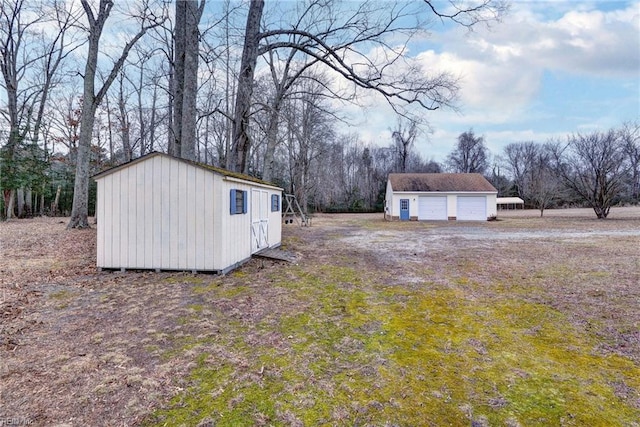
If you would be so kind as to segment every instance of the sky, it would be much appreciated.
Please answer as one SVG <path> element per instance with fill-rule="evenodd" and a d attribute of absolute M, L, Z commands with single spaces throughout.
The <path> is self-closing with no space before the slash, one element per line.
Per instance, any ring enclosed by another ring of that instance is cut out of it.
<path fill-rule="evenodd" d="M 424 158 L 442 162 L 452 150 L 460 134 L 471 129 L 484 140 L 493 156 L 500 155 L 506 144 L 523 141 L 545 142 L 553 138 L 565 139 L 570 134 L 609 130 L 629 121 L 640 121 L 640 1 L 607 0 L 603 1 L 513 1 L 509 12 L 500 23 L 493 23 L 490 28 L 478 26 L 472 31 L 445 25 L 434 25 L 429 37 L 410 45 L 410 54 L 427 70 L 446 70 L 462 79 L 457 111 L 443 109 L 425 113 L 430 129 L 423 132 L 416 142 L 416 148 Z M 384 103 L 374 102 L 364 111 L 355 109 L 349 113 L 353 119 L 350 131 L 358 133 L 365 144 L 390 145 L 390 129 L 397 125 L 393 113 Z"/>

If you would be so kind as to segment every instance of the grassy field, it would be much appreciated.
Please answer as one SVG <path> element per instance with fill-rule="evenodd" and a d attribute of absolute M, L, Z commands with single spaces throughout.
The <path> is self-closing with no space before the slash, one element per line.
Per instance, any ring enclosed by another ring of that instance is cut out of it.
<path fill-rule="evenodd" d="M 619 208 L 605 221 L 596 220 L 588 210 L 547 211 L 544 219 L 529 211 L 500 212 L 498 221 L 483 223 L 388 223 L 378 215 L 317 215 L 311 228 L 284 227 L 283 248 L 298 255 L 295 263 L 288 264 L 256 259 L 225 277 L 176 273 L 94 273 L 95 233 L 67 231 L 55 220 L 24 220 L 0 224 L 3 309 L 1 364 L 0 420 L 22 417 L 37 425 L 251 426 L 255 425 L 486 426 L 610 425 L 640 426 L 640 208 Z"/>

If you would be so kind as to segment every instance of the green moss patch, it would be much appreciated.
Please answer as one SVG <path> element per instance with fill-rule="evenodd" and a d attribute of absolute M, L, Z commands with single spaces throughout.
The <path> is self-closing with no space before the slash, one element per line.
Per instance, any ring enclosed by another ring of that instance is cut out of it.
<path fill-rule="evenodd" d="M 383 276 L 376 277 L 351 267 L 318 265 L 310 267 L 289 266 L 270 278 L 271 286 L 287 296 L 286 305 L 250 326 L 245 322 L 226 323 L 219 337 L 207 338 L 188 379 L 188 387 L 157 413 L 149 424 L 191 426 L 210 419 L 216 426 L 275 425 L 468 425 L 472 422 L 491 425 L 636 425 L 640 415 L 640 368 L 624 357 L 599 353 L 595 338 L 572 324 L 563 314 L 547 305 L 533 303 L 517 296 L 480 296 L 472 294 L 474 283 L 461 276 L 448 287 L 386 285 Z M 241 287 L 242 292 L 223 292 L 224 298 L 244 301 L 252 289 Z M 216 289 L 197 289 L 198 294 L 220 299 Z M 189 340 L 189 349 L 198 341 Z"/>

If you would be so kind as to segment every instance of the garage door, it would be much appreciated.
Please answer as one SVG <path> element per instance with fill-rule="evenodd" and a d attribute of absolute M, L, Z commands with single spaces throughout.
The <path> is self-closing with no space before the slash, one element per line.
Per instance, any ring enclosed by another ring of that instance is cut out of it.
<path fill-rule="evenodd" d="M 425 196 L 419 197 L 418 212 L 418 220 L 447 220 L 447 196 Z"/>
<path fill-rule="evenodd" d="M 480 220 L 485 221 L 487 220 L 486 207 L 486 197 L 482 196 L 457 196 L 457 220 Z"/>

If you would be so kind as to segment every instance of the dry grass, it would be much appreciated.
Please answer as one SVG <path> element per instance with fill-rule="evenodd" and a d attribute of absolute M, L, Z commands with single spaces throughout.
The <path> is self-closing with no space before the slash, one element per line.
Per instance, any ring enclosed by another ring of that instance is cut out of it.
<path fill-rule="evenodd" d="M 499 212 L 500 221 L 485 223 L 387 223 L 378 215 L 319 215 L 311 228 L 284 227 L 284 245 L 300 255 L 297 266 L 258 260 L 225 277 L 171 273 L 95 273 L 95 231 L 66 231 L 58 219 L 21 220 L 1 224 L 0 420 L 25 419 L 36 425 L 443 425 L 637 425 L 640 412 L 640 212 L 638 208 L 613 209 L 610 219 L 598 222 L 588 210 L 547 211 L 543 219 L 531 211 Z"/>

